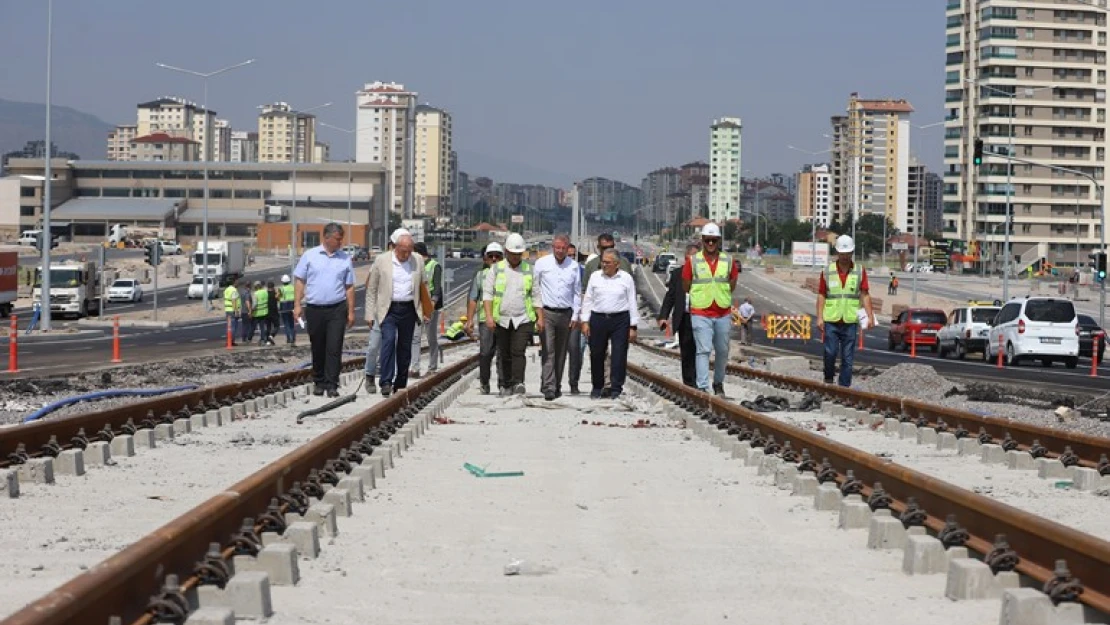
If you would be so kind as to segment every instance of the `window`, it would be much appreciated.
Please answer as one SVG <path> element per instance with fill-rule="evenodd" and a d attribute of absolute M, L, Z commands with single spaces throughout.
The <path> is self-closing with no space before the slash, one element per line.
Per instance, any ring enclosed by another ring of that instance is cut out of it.
<path fill-rule="evenodd" d="M 32 206 L 20 206 L 20 216 L 27 217 L 32 217 L 36 216 L 36 207 Z"/>
<path fill-rule="evenodd" d="M 20 193 L 21 197 L 35 197 L 35 187 L 21 187 Z"/>

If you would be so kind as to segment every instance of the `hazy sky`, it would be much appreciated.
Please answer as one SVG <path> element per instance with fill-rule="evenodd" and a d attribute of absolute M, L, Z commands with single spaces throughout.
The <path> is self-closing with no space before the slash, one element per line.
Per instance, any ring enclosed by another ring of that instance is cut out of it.
<path fill-rule="evenodd" d="M 530 170 L 550 184 L 598 174 L 637 185 L 650 169 L 708 157 L 709 122 L 719 116 L 741 116 L 744 124 L 743 166 L 759 175 L 794 171 L 804 163 L 822 159 L 786 148 L 788 144 L 813 150 L 828 148 L 829 117 L 843 111 L 851 91 L 866 97 L 906 97 L 915 107 L 914 124 L 925 125 L 943 118 L 944 0 L 683 0 L 560 0 L 407 0 L 401 2 L 265 0 L 194 0 L 185 4 L 150 0 L 54 0 L 54 103 L 76 107 L 113 123 L 134 122 L 134 104 L 171 93 L 200 101 L 202 81 L 154 67 L 157 61 L 206 72 L 253 57 L 258 63 L 210 81 L 209 104 L 238 129 L 255 129 L 257 105 L 281 100 L 299 108 L 335 101 L 319 118 L 345 128 L 354 126 L 354 91 L 367 81 L 398 81 L 420 92 L 421 100 L 447 109 L 454 115 L 455 140 L 463 171 L 495 178 Z M 0 0 L 0 98 L 44 101 L 46 0 Z M 932 168 L 940 167 L 942 126 L 915 132 L 913 150 Z M 347 154 L 347 136 L 323 128 L 320 136 L 333 144 L 333 157 Z"/>

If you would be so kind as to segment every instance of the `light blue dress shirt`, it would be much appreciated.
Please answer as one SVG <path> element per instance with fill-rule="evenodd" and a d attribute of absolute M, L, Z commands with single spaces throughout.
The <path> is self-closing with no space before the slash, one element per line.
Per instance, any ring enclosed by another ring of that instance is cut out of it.
<path fill-rule="evenodd" d="M 317 306 L 328 306 L 338 304 L 346 299 L 346 288 L 354 285 L 354 271 L 350 256 L 341 249 L 330 255 L 322 245 L 308 250 L 301 256 L 294 272 L 294 277 L 305 281 L 304 296 L 305 303 Z"/>

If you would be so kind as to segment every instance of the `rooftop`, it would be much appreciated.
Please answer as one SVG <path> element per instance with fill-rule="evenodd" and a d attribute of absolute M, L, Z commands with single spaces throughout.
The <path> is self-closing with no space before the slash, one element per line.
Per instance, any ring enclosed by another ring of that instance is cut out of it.
<path fill-rule="evenodd" d="M 166 133 L 151 133 L 153 134 L 134 138 L 131 142 L 138 143 L 159 143 L 182 144 L 199 144 L 200 142 L 183 137 L 172 136 Z"/>
<path fill-rule="evenodd" d="M 52 210 L 52 217 L 75 220 L 92 219 L 103 221 L 165 221 L 184 200 L 176 199 L 142 198 L 77 198 L 65 202 Z"/>

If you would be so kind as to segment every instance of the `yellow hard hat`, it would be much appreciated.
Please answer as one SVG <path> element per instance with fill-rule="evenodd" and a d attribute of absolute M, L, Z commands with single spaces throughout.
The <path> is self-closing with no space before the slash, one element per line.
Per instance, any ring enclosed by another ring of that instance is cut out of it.
<path fill-rule="evenodd" d="M 467 317 L 464 315 L 459 317 L 461 318 L 459 319 L 461 322 L 465 322 L 467 321 Z"/>

